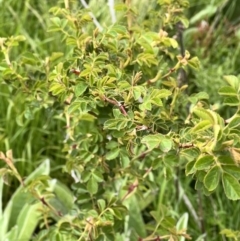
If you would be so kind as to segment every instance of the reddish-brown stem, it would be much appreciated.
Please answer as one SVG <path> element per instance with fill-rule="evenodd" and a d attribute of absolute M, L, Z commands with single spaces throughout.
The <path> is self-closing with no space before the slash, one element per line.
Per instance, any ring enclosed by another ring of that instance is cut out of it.
<path fill-rule="evenodd" d="M 62 213 L 61 212 L 56 210 L 52 207 L 46 202 L 44 197 L 39 197 L 38 200 L 39 198 L 39 202 L 40 200 L 42 204 L 47 207 L 52 211 L 58 216 L 61 217 L 62 215 Z"/>
<path fill-rule="evenodd" d="M 163 76 L 162 75 L 162 79 L 166 78 L 171 74 L 176 71 L 176 68 L 171 68 L 168 73 Z"/>
<path fill-rule="evenodd" d="M 106 100 L 107 102 L 112 104 L 118 107 L 123 115 L 126 116 L 128 115 L 123 105 L 119 102 L 115 100 L 110 99 L 104 96 L 103 98 L 105 102 Z"/>
<path fill-rule="evenodd" d="M 151 172 L 152 168 L 153 167 L 151 167 L 147 169 L 143 177 L 144 178 Z"/>
<path fill-rule="evenodd" d="M 151 152 L 151 150 L 146 150 L 148 151 L 143 152 L 139 155 L 134 157 L 131 161 L 134 161 L 140 159 L 140 160 L 144 159 L 147 154 Z"/>
<path fill-rule="evenodd" d="M 128 196 L 133 192 L 138 185 L 138 181 L 136 180 L 135 182 L 128 187 L 128 190 L 124 197 L 123 196 L 122 201 L 124 201 L 127 197 Z"/>
<path fill-rule="evenodd" d="M 72 69 L 70 72 L 75 73 L 73 74 L 78 75 L 82 72 L 80 70 L 76 69 Z"/>

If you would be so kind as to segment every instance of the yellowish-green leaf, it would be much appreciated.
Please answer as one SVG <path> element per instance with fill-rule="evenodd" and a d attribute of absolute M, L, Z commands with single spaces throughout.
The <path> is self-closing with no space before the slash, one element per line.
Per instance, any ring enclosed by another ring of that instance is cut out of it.
<path fill-rule="evenodd" d="M 201 157 L 196 161 L 194 168 L 195 166 L 195 169 L 200 170 L 209 169 L 214 162 L 214 157 L 210 155 L 206 155 Z"/>
<path fill-rule="evenodd" d="M 237 92 L 239 89 L 240 82 L 239 80 L 236 76 L 232 75 L 225 75 L 224 78 L 228 83 L 231 87 L 233 87 Z"/>
<path fill-rule="evenodd" d="M 204 120 L 202 121 L 201 121 L 194 126 L 191 131 L 194 133 L 200 132 L 208 129 L 211 127 L 212 127 L 212 123 L 208 120 Z"/>
<path fill-rule="evenodd" d="M 196 70 L 199 70 L 200 66 L 200 62 L 198 58 L 196 57 L 194 57 L 189 60 L 188 61 L 188 65 L 192 68 Z"/>
<path fill-rule="evenodd" d="M 227 96 L 237 96 L 237 91 L 231 86 L 223 86 L 225 87 L 221 87 L 218 92 L 220 95 Z"/>

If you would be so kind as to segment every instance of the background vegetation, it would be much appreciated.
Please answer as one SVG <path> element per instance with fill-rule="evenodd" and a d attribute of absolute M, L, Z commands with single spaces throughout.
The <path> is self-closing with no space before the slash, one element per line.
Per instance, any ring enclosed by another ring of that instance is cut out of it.
<path fill-rule="evenodd" d="M 42 1 L 28 0 L 23 2 L 15 0 L 2 1 L 0 3 L 0 36 L 4 38 L 21 35 L 25 37 L 25 41 L 13 40 L 10 57 L 19 68 L 14 78 L 6 78 L 4 52 L 1 53 L 0 80 L 0 150 L 3 154 L 12 149 L 14 158 L 14 165 L 25 183 L 30 183 L 28 190 L 32 195 L 26 195 L 16 176 L 16 172 L 9 173 L 14 175 L 6 175 L 5 162 L 0 163 L 3 176 L 0 187 L 1 193 L 1 210 L 0 229 L 0 240 L 47 240 L 45 235 L 57 222 L 58 212 L 49 216 L 49 211 L 43 210 L 41 197 L 42 193 L 49 199 L 54 191 L 56 198 L 52 200 L 53 209 L 49 203 L 48 209 L 53 212 L 60 209 L 68 219 L 76 214 L 72 204 L 78 190 L 82 190 L 79 195 L 86 195 L 83 187 L 75 183 L 75 174 L 68 171 L 69 160 L 75 156 L 69 154 L 70 146 L 73 150 L 78 141 L 69 142 L 67 118 L 62 114 L 63 104 L 57 97 L 49 96 L 49 92 L 43 84 L 47 72 L 52 70 L 63 58 L 71 60 L 74 48 L 64 43 L 66 39 L 60 32 L 50 31 L 54 24 L 52 19 L 54 11 L 48 12 L 54 6 L 64 7 L 64 1 Z M 121 235 L 117 234 L 101 240 L 142 240 L 138 237 L 146 237 L 154 220 L 150 214 L 153 209 L 164 213 L 178 221 L 178 230 L 184 227 L 193 240 L 238 240 L 240 236 L 238 232 L 240 225 L 239 208 L 238 201 L 229 200 L 224 194 L 223 187 L 219 186 L 212 195 L 205 195 L 204 191 L 195 189 L 195 179 L 186 176 L 184 160 L 171 171 L 171 178 L 166 178 L 168 171 L 165 167 L 158 168 L 155 177 L 149 177 L 147 187 L 154 185 L 140 199 L 137 194 L 131 196 L 125 205 L 134 215 L 128 217 L 130 220 Z M 193 68 L 185 68 L 186 74 L 184 80 L 188 87 L 186 91 L 189 96 L 205 91 L 209 97 L 207 104 L 213 110 L 219 112 L 224 120 L 229 118 L 236 112 L 237 106 L 227 108 L 223 103 L 223 99 L 218 93 L 219 88 L 225 86 L 223 75 L 239 75 L 240 57 L 240 20 L 239 16 L 240 6 L 236 1 L 199 1 L 191 0 L 189 6 L 184 12 L 189 21 L 189 27 L 181 31 L 185 49 L 200 59 L 200 68 L 198 72 Z M 138 11 L 137 22 L 146 30 L 159 32 L 159 12 L 163 11 L 155 0 L 132 0 L 130 5 Z M 103 29 L 107 29 L 115 20 L 111 15 L 107 0 L 85 1 Z M 164 65 L 162 69 L 165 73 L 176 64 L 176 55 L 181 54 L 178 48 L 170 51 L 164 50 Z M 82 1 L 70 1 L 71 9 L 82 10 L 88 14 Z M 55 230 L 51 240 L 69 240 L 69 236 Z M 179 29 L 174 24 L 168 28 L 169 35 L 178 40 Z M 18 75 L 27 77 L 29 89 L 24 90 L 21 82 L 16 81 Z M 83 125 L 74 130 L 79 133 L 88 131 L 83 129 L 87 128 L 91 131 L 92 125 Z M 188 112 L 184 105 L 176 108 L 182 113 L 182 118 L 187 118 Z M 119 206 L 119 210 L 115 211 L 115 216 L 121 216 L 126 211 L 123 206 Z M 96 31 L 93 23 L 84 26 L 88 32 Z M 39 89 L 43 93 L 28 93 L 32 85 Z M 123 12 L 117 12 L 115 17 L 123 22 L 124 16 Z M 65 223 L 74 221 L 64 220 L 57 226 L 59 231 Z M 25 223 L 28 218 L 35 221 L 37 225 L 33 224 Z M 44 215 L 40 218 L 37 212 L 40 208 Z M 41 190 L 38 194 L 33 191 L 36 186 Z M 17 222 L 18 231 L 11 230 Z M 130 184 L 129 180 L 125 179 L 125 188 Z M 108 117 L 103 115 L 100 117 L 105 121 Z M 153 179 L 158 185 L 150 184 Z M 165 226 L 170 227 L 171 219 Z M 104 203 L 98 202 L 103 209 Z M 181 236 L 180 241 L 188 237 Z M 132 228 L 136 233 L 129 233 Z M 24 230 L 28 224 L 28 232 Z M 10 151 L 7 156 L 11 159 Z M 115 182 L 116 188 L 120 183 Z M 25 209 L 21 214 L 20 209 Z M 80 138 L 80 134 L 74 137 Z M 52 177 L 48 181 L 47 176 Z"/>

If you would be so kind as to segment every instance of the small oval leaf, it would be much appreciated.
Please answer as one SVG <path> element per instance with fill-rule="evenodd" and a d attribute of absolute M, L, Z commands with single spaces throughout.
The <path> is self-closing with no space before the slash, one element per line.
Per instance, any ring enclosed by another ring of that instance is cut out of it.
<path fill-rule="evenodd" d="M 240 185 L 237 179 L 228 173 L 224 172 L 222 177 L 222 181 L 224 189 L 224 191 L 227 197 L 228 198 L 232 200 L 236 200 L 240 199 Z"/>
<path fill-rule="evenodd" d="M 213 191 L 217 186 L 219 182 L 221 171 L 219 167 L 218 166 L 214 166 L 206 175 L 204 178 L 204 184 L 208 191 Z"/>

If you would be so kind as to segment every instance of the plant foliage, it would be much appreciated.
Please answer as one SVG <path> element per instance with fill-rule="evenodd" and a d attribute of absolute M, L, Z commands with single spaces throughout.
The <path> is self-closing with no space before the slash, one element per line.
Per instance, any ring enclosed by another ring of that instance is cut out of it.
<path fill-rule="evenodd" d="M 149 19 L 145 22 L 141 22 L 136 8 L 129 1 L 115 5 L 119 18 L 117 22 L 101 30 L 95 27 L 89 12 L 71 7 L 56 6 L 49 9 L 52 15 L 48 32 L 59 37 L 59 43 L 66 51 L 50 53 L 44 60 L 35 53 L 25 51 L 18 60 L 11 57 L 11 50 L 27 39 L 23 35 L 0 38 L 2 57 L 0 65 L 1 71 L 1 86 L 9 86 L 9 92 L 13 95 L 21 95 L 25 107 L 15 120 L 20 127 L 29 121 L 34 121 L 37 113 L 41 113 L 43 122 L 50 115 L 51 121 L 61 126 L 61 140 L 57 150 L 64 154 L 65 163 L 61 167 L 64 176 L 72 177 L 70 183 L 62 183 L 50 176 L 50 160 L 45 161 L 25 180 L 16 167 L 11 151 L 1 152 L 0 158 L 6 164 L 1 170 L 1 188 L 10 176 L 15 176 L 21 184 L 0 216 L 1 228 L 1 236 L 6 239 L 43 240 L 120 240 L 185 240 L 191 238 L 187 231 L 189 213 L 174 215 L 167 203 L 162 202 L 161 193 L 167 180 L 177 179 L 179 172 L 184 171 L 189 178 L 195 181 L 195 189 L 207 195 L 213 194 L 218 188 L 223 188 L 226 197 L 231 200 L 240 200 L 239 168 L 240 156 L 240 116 L 239 112 L 240 100 L 240 81 L 236 76 L 225 75 L 226 85 L 220 88 L 219 93 L 224 99 L 224 105 L 229 108 L 234 108 L 235 114 L 225 121 L 208 102 L 209 96 L 204 91 L 188 96 L 186 93 L 187 85 L 181 85 L 177 78 L 180 70 L 190 68 L 194 71 L 199 68 L 199 60 L 187 51 L 182 55 L 177 54 L 178 43 L 172 34 L 174 26 L 181 21 L 186 28 L 189 23 L 183 13 L 189 3 L 185 0 L 159 0 L 156 4 L 155 12 L 149 13 Z M 32 235 L 38 226 L 39 231 Z M 152 27 L 147 24 L 153 20 Z M 229 234 L 230 230 L 221 231 Z"/>

